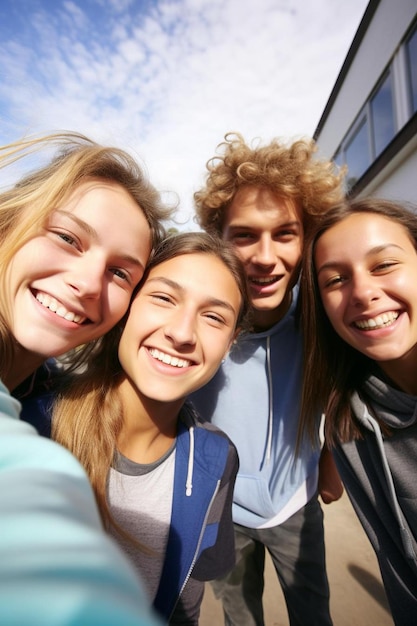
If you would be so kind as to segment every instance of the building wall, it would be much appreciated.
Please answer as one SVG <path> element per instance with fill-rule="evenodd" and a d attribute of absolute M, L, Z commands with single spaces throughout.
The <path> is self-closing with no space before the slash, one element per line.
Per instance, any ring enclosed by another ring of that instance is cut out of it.
<path fill-rule="evenodd" d="M 370 0 L 363 19 L 349 51 L 325 110 L 314 135 L 318 145 L 320 155 L 326 158 L 334 157 L 342 141 L 350 130 L 355 131 L 355 120 L 368 100 L 381 76 L 390 63 L 396 66 L 393 74 L 397 89 L 401 87 L 401 81 L 405 81 L 403 57 L 405 47 L 400 45 L 417 13 L 417 0 Z M 417 172 L 417 139 L 408 137 L 405 145 L 382 167 L 370 169 L 372 176 L 367 175 L 364 182 L 354 193 L 359 196 L 373 195 L 411 202 L 417 204 L 417 189 L 415 183 Z M 397 133 L 409 122 L 411 113 L 408 103 L 395 101 L 395 120 Z"/>
<path fill-rule="evenodd" d="M 415 137 L 395 159 L 358 194 L 358 197 L 374 196 L 411 204 L 417 211 L 417 188 L 416 184 L 417 168 L 417 137 Z"/>
<path fill-rule="evenodd" d="M 338 147 L 341 138 L 345 135 L 372 91 L 378 78 L 391 59 L 408 28 L 416 13 L 416 0 L 380 0 L 372 20 L 360 45 L 334 103 L 317 138 L 320 149 L 324 156 L 329 157 L 333 155 Z"/>

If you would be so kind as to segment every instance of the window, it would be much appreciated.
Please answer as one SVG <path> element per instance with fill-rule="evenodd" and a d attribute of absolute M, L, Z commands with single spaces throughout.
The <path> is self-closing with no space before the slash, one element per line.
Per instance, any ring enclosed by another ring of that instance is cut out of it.
<path fill-rule="evenodd" d="M 345 159 L 348 169 L 348 187 L 351 188 L 362 175 L 367 170 L 371 163 L 369 148 L 369 127 L 367 117 L 364 116 L 359 126 L 355 131 L 345 149 Z"/>
<path fill-rule="evenodd" d="M 417 26 L 415 26 L 414 30 L 406 43 L 408 71 L 410 86 L 411 99 L 412 111 L 414 114 L 417 110 Z"/>
<path fill-rule="evenodd" d="M 373 144 L 374 152 L 373 157 L 376 158 L 388 144 L 395 135 L 394 116 L 391 72 L 389 72 L 382 81 L 374 96 L 372 98 L 370 103 L 371 109 L 371 115 L 373 130 Z"/>
<path fill-rule="evenodd" d="M 344 164 L 348 167 L 347 178 L 347 191 L 352 188 L 395 137 L 402 127 L 417 111 L 417 22 L 415 22 L 406 38 L 400 43 L 401 49 L 401 54 L 397 53 L 392 57 L 347 133 L 343 138 L 333 158 L 338 167 Z"/>

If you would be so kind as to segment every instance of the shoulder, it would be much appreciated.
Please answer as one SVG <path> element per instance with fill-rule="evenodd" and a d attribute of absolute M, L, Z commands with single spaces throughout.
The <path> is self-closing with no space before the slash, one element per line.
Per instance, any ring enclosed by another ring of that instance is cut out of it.
<path fill-rule="evenodd" d="M 21 419 L 33 425 L 40 434 L 47 437 L 51 436 L 51 426 L 52 406 L 60 385 L 62 377 L 62 371 L 57 362 L 53 358 L 45 363 L 20 385 L 16 388 L 14 394 L 20 401 L 22 406 Z"/>
<path fill-rule="evenodd" d="M 235 448 L 234 444 L 222 429 L 202 418 L 191 402 L 187 402 L 184 406 L 181 414 L 181 418 L 188 427 L 192 425 L 196 428 L 206 433 L 206 437 L 220 438 L 225 439 L 231 448 Z"/>
<path fill-rule="evenodd" d="M 217 466 L 219 462 L 226 467 L 231 468 L 232 473 L 234 467 L 238 465 L 238 455 L 236 447 L 232 441 L 223 430 L 209 422 L 203 420 L 191 404 L 187 403 L 183 408 L 180 418 L 183 425 L 185 435 L 193 426 L 195 440 L 196 452 L 204 458 Z"/>

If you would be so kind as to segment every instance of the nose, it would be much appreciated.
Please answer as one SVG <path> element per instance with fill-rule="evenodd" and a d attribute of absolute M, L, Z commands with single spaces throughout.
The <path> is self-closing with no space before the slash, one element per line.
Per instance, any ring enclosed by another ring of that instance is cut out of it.
<path fill-rule="evenodd" d="M 67 283 L 72 290 L 81 298 L 96 299 L 100 298 L 103 288 L 104 277 L 107 269 L 104 260 L 96 257 L 92 258 L 86 256 L 77 258 L 67 276 Z"/>
<path fill-rule="evenodd" d="M 372 277 L 368 272 L 360 272 L 362 273 L 357 273 L 352 276 L 351 285 L 351 299 L 354 305 L 366 305 L 370 302 L 377 300 L 379 297 L 379 289 L 374 277 Z"/>
<path fill-rule="evenodd" d="M 275 265 L 276 261 L 276 256 L 274 243 L 269 235 L 265 235 L 257 241 L 252 257 L 252 262 L 257 265 L 268 266 Z"/>
<path fill-rule="evenodd" d="M 178 309 L 171 317 L 168 324 L 166 324 L 164 331 L 167 338 L 171 340 L 174 346 L 196 345 L 196 324 L 195 315 L 191 312 L 186 312 L 182 309 Z"/>

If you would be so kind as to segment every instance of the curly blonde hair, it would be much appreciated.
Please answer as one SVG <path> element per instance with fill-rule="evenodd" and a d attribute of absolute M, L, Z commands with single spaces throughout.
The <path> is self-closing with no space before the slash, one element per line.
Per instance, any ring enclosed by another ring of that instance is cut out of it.
<path fill-rule="evenodd" d="M 194 194 L 197 222 L 204 230 L 221 235 L 226 212 L 238 190 L 245 186 L 263 187 L 272 191 L 276 196 L 292 200 L 302 211 L 304 227 L 307 230 L 313 217 L 321 215 L 344 198 L 343 181 L 345 171 L 339 170 L 331 160 L 320 160 L 314 157 L 317 147 L 313 139 L 300 139 L 288 144 L 275 138 L 267 145 L 258 145 L 253 147 L 247 144 L 239 133 L 228 133 L 217 148 L 218 154 L 208 161 L 206 167 L 208 171 L 205 186 Z"/>

